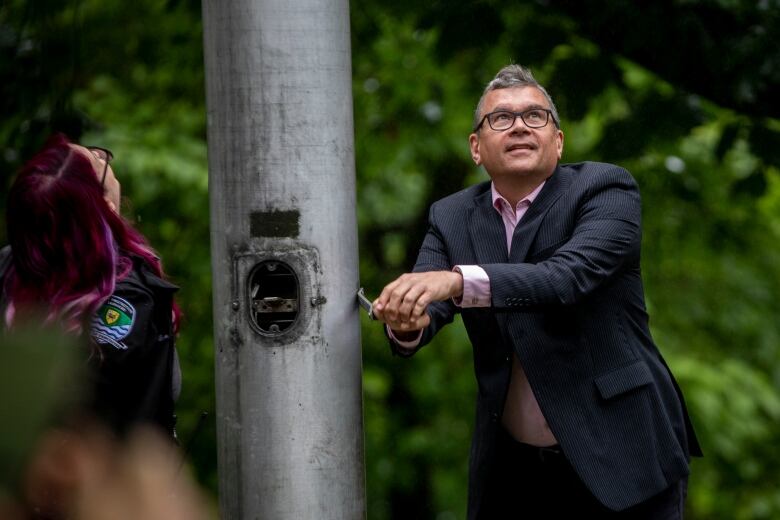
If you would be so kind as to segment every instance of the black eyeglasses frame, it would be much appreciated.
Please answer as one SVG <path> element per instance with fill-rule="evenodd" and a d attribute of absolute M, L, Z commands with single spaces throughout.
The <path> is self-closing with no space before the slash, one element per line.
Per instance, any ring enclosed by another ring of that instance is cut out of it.
<path fill-rule="evenodd" d="M 551 118 L 556 127 L 559 127 L 558 123 L 550 109 L 535 107 L 523 111 L 517 112 L 506 110 L 498 110 L 485 114 L 473 131 L 476 132 L 483 126 L 486 119 L 490 128 L 495 131 L 505 131 L 513 127 L 518 116 L 527 127 L 536 129 L 543 128 L 549 124 Z M 510 125 L 506 128 L 496 129 L 491 122 L 490 117 L 491 116 L 498 113 L 502 113 L 513 114 L 514 119 Z M 540 111 L 545 112 L 547 116 L 545 120 L 544 124 L 536 126 L 528 124 L 525 118 L 525 114 L 535 111 Z"/>
<path fill-rule="evenodd" d="M 102 188 L 104 186 L 105 180 L 107 173 L 108 166 L 113 158 L 113 153 L 106 148 L 95 146 L 85 146 L 91 152 L 99 159 L 103 160 L 105 163 L 100 182 Z"/>

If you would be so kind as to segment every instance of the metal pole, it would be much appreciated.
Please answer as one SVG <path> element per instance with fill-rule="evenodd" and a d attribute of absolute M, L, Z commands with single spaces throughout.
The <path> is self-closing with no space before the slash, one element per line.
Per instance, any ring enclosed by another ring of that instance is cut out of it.
<path fill-rule="evenodd" d="M 348 0 L 204 0 L 203 9 L 208 119 L 209 165 L 220 508 L 223 519 L 365 519 L 360 332 L 355 294 L 358 283 L 350 45 Z"/>

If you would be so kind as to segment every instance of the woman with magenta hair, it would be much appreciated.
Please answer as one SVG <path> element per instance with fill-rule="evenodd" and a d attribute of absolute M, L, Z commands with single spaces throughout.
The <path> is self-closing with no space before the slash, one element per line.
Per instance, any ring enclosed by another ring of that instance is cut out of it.
<path fill-rule="evenodd" d="M 119 215 L 121 189 L 110 163 L 113 154 L 104 148 L 79 146 L 62 135 L 55 135 L 19 172 L 9 192 L 6 220 L 9 243 L 0 256 L 3 320 L 6 328 L 30 318 L 61 325 L 65 330 L 90 339 L 91 352 L 84 352 L 93 380 L 90 410 L 120 435 L 139 424 L 153 424 L 174 436 L 174 404 L 180 389 L 180 371 L 174 343 L 179 313 L 172 296 L 178 288 L 165 280 L 160 261 L 141 234 Z"/>

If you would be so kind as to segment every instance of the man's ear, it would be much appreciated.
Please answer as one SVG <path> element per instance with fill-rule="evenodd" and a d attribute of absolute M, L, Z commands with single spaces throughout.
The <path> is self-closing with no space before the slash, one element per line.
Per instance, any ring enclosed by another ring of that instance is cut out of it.
<path fill-rule="evenodd" d="M 563 149 L 564 143 L 564 135 L 562 131 L 558 130 L 557 148 L 558 150 L 558 159 L 560 160 L 562 156 Z"/>
<path fill-rule="evenodd" d="M 477 166 L 481 165 L 481 156 L 479 148 L 479 137 L 477 133 L 472 133 L 469 137 L 469 143 L 471 156 L 473 160 Z"/>

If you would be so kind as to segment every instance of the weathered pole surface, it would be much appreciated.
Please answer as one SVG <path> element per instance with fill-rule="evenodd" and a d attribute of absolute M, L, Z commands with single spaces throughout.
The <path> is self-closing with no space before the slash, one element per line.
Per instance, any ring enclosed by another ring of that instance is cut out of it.
<path fill-rule="evenodd" d="M 355 294 L 358 287 L 357 239 L 348 0 L 203 0 L 203 10 L 208 120 L 210 204 L 217 404 L 219 499 L 222 519 L 361 519 L 365 517 L 360 333 Z"/>

